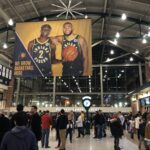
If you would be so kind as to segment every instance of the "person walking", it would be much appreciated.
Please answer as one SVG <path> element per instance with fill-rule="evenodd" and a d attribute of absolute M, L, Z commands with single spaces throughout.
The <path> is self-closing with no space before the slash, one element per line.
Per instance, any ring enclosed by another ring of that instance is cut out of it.
<path fill-rule="evenodd" d="M 101 110 L 99 110 L 98 123 L 98 138 L 101 139 L 102 139 L 104 135 L 104 132 L 105 128 L 104 130 L 105 124 L 105 118 Z"/>
<path fill-rule="evenodd" d="M 63 108 L 60 112 L 60 115 L 58 119 L 58 126 L 60 138 L 61 143 L 60 148 L 59 150 L 65 150 L 66 142 L 66 130 L 68 122 L 67 115 L 66 117 L 65 112 Z"/>
<path fill-rule="evenodd" d="M 52 126 L 52 118 L 50 114 L 49 115 L 49 111 L 44 112 L 46 113 L 41 117 L 41 121 L 42 125 L 41 123 L 42 129 L 42 139 L 41 137 L 42 148 L 45 147 L 46 148 L 50 148 L 49 144 L 49 140 L 50 126 Z"/>
<path fill-rule="evenodd" d="M 98 132 L 99 118 L 99 114 L 97 110 L 96 113 L 94 117 L 94 136 L 95 134 L 94 138 L 97 138 L 98 136 Z"/>
<path fill-rule="evenodd" d="M 35 136 L 33 132 L 29 129 L 26 126 L 26 122 L 24 120 L 24 114 L 22 113 L 16 113 L 14 120 L 16 125 L 15 126 L 11 131 L 7 132 L 4 137 L 1 144 L 0 150 L 36 150 L 38 149 Z"/>
<path fill-rule="evenodd" d="M 40 142 L 41 138 L 41 118 L 37 112 L 37 106 L 32 106 L 31 109 L 31 115 L 32 113 L 30 120 L 30 127 L 33 132 L 35 135 L 37 142 L 37 144 L 39 140 Z"/>
<path fill-rule="evenodd" d="M 73 132 L 75 132 L 75 115 L 73 111 L 70 111 L 68 114 L 68 121 L 71 121 L 73 124 Z"/>
<path fill-rule="evenodd" d="M 69 120 L 67 125 L 67 129 L 66 138 L 67 138 L 69 134 L 70 142 L 71 144 L 72 142 L 72 138 L 73 128 L 73 124 L 71 120 Z"/>
<path fill-rule="evenodd" d="M 112 132 L 113 137 L 114 135 L 114 150 L 120 150 L 119 144 L 119 140 L 122 136 L 123 134 L 123 130 L 121 122 L 118 114 L 114 114 L 114 118 L 110 120 L 111 124 Z"/>
<path fill-rule="evenodd" d="M 144 143 L 145 132 L 146 122 L 146 121 L 143 117 L 142 120 L 139 126 L 139 149 L 141 149 L 142 145 L 142 143 Z"/>
<path fill-rule="evenodd" d="M 56 139 L 58 142 L 57 146 L 54 148 L 59 148 L 61 143 L 60 138 L 59 130 L 58 121 L 59 116 L 61 115 L 60 112 L 59 112 L 56 117 L 55 123 L 56 133 Z"/>
<path fill-rule="evenodd" d="M 84 134 L 83 121 L 82 112 L 81 112 L 76 122 L 76 123 L 78 130 L 78 134 L 77 138 L 80 138 L 81 133 L 82 134 L 84 138 Z"/>
<path fill-rule="evenodd" d="M 135 127 L 138 139 L 139 141 L 140 139 L 139 126 L 140 124 L 140 114 L 138 113 L 135 119 Z"/>
<path fill-rule="evenodd" d="M 121 122 L 122 127 L 123 127 L 125 122 L 125 118 L 122 113 L 122 112 L 119 111 L 118 114 L 118 116 Z"/>

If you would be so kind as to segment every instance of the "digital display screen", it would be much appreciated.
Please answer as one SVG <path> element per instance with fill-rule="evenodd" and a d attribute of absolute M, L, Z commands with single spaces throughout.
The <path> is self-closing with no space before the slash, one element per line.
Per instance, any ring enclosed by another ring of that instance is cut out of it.
<path fill-rule="evenodd" d="M 6 78 L 9 79 L 9 69 L 7 67 L 6 72 Z"/>
<path fill-rule="evenodd" d="M 145 98 L 145 103 L 146 105 L 150 105 L 150 101 L 149 97 L 147 98 Z"/>
<path fill-rule="evenodd" d="M 148 97 L 140 99 L 140 102 L 141 106 L 146 106 L 150 105 L 150 97 Z"/>
<path fill-rule="evenodd" d="M 1 64 L 0 65 L 0 84 L 9 85 L 9 82 L 12 78 L 12 69 L 4 66 Z"/>
<path fill-rule="evenodd" d="M 5 77 L 6 75 L 6 69 L 3 65 L 2 74 L 2 76 Z"/>
<path fill-rule="evenodd" d="M 10 70 L 9 73 L 9 78 L 11 81 L 12 77 L 12 70 Z"/>
<path fill-rule="evenodd" d="M 140 102 L 141 106 L 145 106 L 145 99 L 140 99 Z"/>

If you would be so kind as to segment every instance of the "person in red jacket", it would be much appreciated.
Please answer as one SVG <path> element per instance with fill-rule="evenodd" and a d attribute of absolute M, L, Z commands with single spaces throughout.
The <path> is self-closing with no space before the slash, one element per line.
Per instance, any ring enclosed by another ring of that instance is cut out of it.
<path fill-rule="evenodd" d="M 42 137 L 41 141 L 42 143 L 42 147 L 49 148 L 50 148 L 49 143 L 49 138 L 50 128 L 52 124 L 52 118 L 49 112 L 50 111 L 46 111 L 45 113 L 41 118 L 42 125 L 41 123 L 42 131 Z"/>

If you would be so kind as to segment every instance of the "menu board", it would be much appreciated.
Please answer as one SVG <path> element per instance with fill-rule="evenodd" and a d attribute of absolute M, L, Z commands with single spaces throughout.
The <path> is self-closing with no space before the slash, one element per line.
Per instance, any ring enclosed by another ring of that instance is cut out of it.
<path fill-rule="evenodd" d="M 3 84 L 8 85 L 10 80 L 12 79 L 12 69 L 4 66 L 0 64 L 0 84 Z"/>

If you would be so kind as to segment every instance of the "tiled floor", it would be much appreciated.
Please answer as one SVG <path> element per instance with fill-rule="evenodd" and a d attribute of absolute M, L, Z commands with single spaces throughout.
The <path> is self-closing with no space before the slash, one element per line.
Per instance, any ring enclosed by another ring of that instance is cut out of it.
<path fill-rule="evenodd" d="M 76 138 L 75 134 L 73 138 L 73 142 L 74 143 L 70 144 L 68 139 L 67 141 L 66 150 L 114 150 L 113 142 L 113 138 L 108 134 L 107 138 L 105 138 L 101 140 L 99 140 L 93 139 L 93 138 L 92 134 L 91 136 L 86 136 L 83 138 L 79 138 L 81 139 Z M 122 149 L 123 150 L 138 150 L 138 146 L 134 144 L 126 138 L 124 136 L 121 140 L 120 145 Z M 51 134 L 50 140 L 50 144 L 48 144 L 52 147 L 48 149 L 47 150 L 56 150 L 55 147 L 57 144 L 57 142 L 55 140 L 55 134 L 53 131 Z M 46 149 L 39 148 L 41 149 L 39 150 L 46 150 Z"/>

